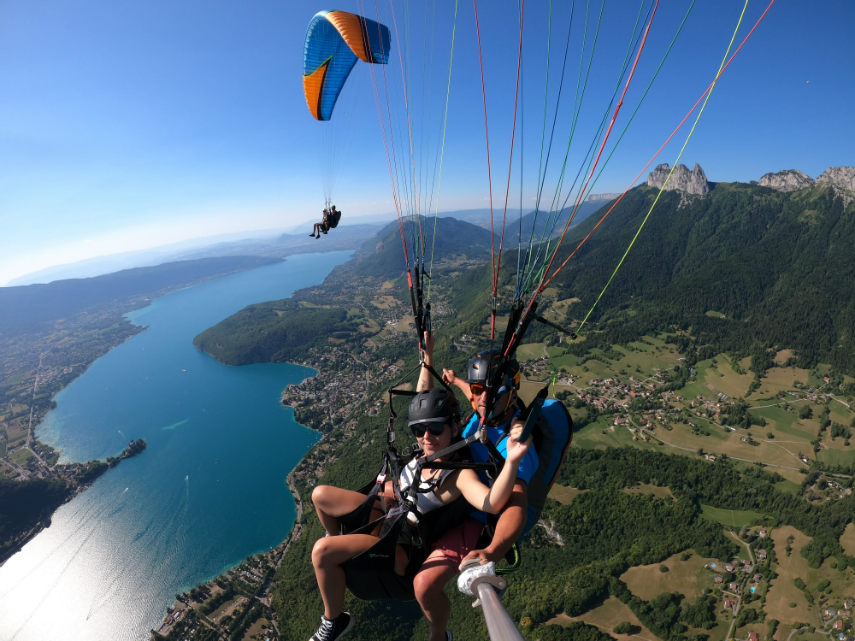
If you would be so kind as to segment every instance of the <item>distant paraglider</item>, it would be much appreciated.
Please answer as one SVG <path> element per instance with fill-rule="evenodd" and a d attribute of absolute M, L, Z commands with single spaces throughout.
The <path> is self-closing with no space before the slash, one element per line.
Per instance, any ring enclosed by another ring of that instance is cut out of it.
<path fill-rule="evenodd" d="M 322 221 L 313 225 L 313 232 L 309 235 L 316 238 L 320 238 L 320 233 L 327 234 L 330 229 L 337 227 L 341 217 L 342 212 L 333 205 L 329 209 L 325 208 L 323 211 Z"/>
<path fill-rule="evenodd" d="M 343 11 L 320 11 L 310 20 L 307 30 L 304 50 L 303 85 L 306 102 L 311 115 L 318 121 L 330 121 L 338 98 L 357 60 L 375 64 L 387 64 L 390 46 L 390 31 L 385 25 L 355 14 Z M 321 222 L 315 223 L 311 235 L 316 239 L 338 225 L 342 213 L 331 203 L 337 142 L 331 141 L 322 152 L 327 157 L 325 173 L 325 206 Z"/>

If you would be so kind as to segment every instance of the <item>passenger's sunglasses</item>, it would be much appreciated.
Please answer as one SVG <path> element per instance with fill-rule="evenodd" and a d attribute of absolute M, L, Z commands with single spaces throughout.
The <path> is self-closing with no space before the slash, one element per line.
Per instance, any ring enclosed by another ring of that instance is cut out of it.
<path fill-rule="evenodd" d="M 445 422 L 426 422 L 424 423 L 419 423 L 411 425 L 410 427 L 415 437 L 420 438 L 424 437 L 426 432 L 430 432 L 431 435 L 436 436 L 440 436 L 444 431 L 446 426 Z"/>

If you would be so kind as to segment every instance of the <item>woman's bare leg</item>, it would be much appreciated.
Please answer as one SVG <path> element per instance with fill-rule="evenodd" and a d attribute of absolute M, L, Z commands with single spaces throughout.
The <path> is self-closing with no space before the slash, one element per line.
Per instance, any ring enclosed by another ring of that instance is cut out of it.
<path fill-rule="evenodd" d="M 312 561 L 315 571 L 317 581 L 324 605 L 324 616 L 330 619 L 334 619 L 344 611 L 344 598 L 346 586 L 344 571 L 341 566 L 348 560 L 371 547 L 378 541 L 377 537 L 364 534 L 353 534 L 330 537 L 325 537 L 317 540 L 312 551 Z"/>
<path fill-rule="evenodd" d="M 331 535 L 336 535 L 340 533 L 340 517 L 349 513 L 358 507 L 366 497 L 363 493 L 327 485 L 318 485 L 312 492 L 312 500 L 319 518 L 327 533 Z"/>

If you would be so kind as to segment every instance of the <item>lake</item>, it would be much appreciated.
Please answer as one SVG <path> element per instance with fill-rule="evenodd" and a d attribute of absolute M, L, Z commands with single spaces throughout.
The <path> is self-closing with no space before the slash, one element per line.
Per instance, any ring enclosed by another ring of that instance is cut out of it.
<path fill-rule="evenodd" d="M 314 374 L 309 368 L 288 364 L 263 364 L 227 367 L 192 347 L 193 336 L 249 304 L 284 298 L 298 289 L 321 282 L 331 269 L 351 256 L 351 251 L 291 256 L 285 262 L 229 276 L 172 293 L 129 315 L 132 321 L 149 329 L 110 351 L 57 396 L 57 406 L 39 426 L 38 438 L 62 451 L 63 460 L 82 461 L 119 454 L 131 439 L 145 438 L 148 449 L 105 473 L 86 491 L 58 509 L 47 527 L 0 568 L 0 639 L 7 641 L 103 641 L 148 639 L 177 594 L 216 575 L 250 555 L 267 550 L 282 542 L 294 524 L 295 505 L 286 485 L 286 477 L 320 435 L 294 422 L 293 411 L 280 405 L 281 389 Z"/>

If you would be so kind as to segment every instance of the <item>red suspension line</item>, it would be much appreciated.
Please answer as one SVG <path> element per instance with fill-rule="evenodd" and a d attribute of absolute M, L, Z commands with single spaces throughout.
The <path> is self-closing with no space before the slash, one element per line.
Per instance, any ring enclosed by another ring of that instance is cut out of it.
<path fill-rule="evenodd" d="M 543 284 L 541 288 L 545 289 L 569 261 L 587 241 L 591 235 L 610 214 L 633 186 L 656 159 L 710 92 L 721 76 L 738 54 L 774 4 L 776 0 L 770 0 L 769 4 L 733 53 L 691 108 L 649 161 L 635 177 L 593 228 L 577 246 L 573 251 L 556 269 Z M 539 288 L 536 294 L 543 290 Z"/>
<path fill-rule="evenodd" d="M 585 183 L 580 191 L 573 209 L 548 264 L 544 270 L 541 281 L 536 290 L 536 294 L 545 288 L 545 281 L 570 226 L 581 203 L 588 186 L 592 179 L 624 101 L 627 92 L 636 70 L 647 40 L 652 23 L 658 9 L 659 0 L 655 4 L 641 41 L 629 75 L 626 81 L 624 89 L 611 119 Z"/>
<path fill-rule="evenodd" d="M 495 275 L 496 265 L 493 214 L 492 183 L 490 157 L 489 136 L 487 110 L 483 60 L 477 4 L 477 0 L 473 0 L 474 13 L 479 59 L 482 93 L 484 116 L 486 148 L 490 215 L 491 245 L 491 268 Z M 491 341 L 495 336 L 495 310 L 491 306 Z M 494 298 L 498 289 L 494 277 L 493 292 Z"/>
<path fill-rule="evenodd" d="M 508 173 L 504 205 L 503 217 L 500 241 L 495 270 L 493 276 L 493 297 L 497 295 L 499 276 L 505 231 L 510 186 L 512 170 L 512 166 L 517 118 L 520 77 L 523 37 L 524 0 L 522 0 L 520 7 L 520 23 L 518 57 L 516 76 L 515 94 L 513 120 L 508 166 Z"/>

